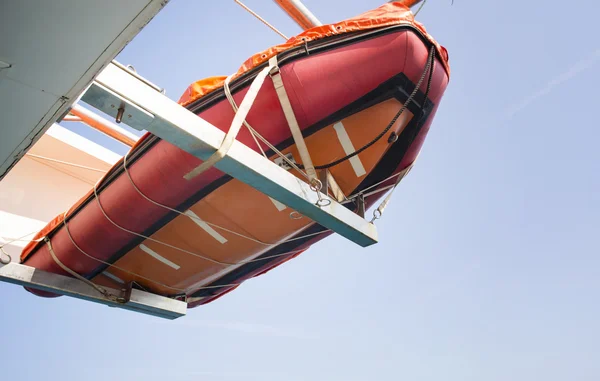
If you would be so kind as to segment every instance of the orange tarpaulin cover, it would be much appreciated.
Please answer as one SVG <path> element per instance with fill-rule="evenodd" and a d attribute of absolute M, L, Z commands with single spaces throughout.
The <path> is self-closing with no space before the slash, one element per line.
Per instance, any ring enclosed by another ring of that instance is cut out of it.
<path fill-rule="evenodd" d="M 402 1 L 384 4 L 380 7 L 357 16 L 334 24 L 319 26 L 309 29 L 296 36 L 290 38 L 287 42 L 270 48 L 247 59 L 232 78 L 233 79 L 267 61 L 272 57 L 286 50 L 302 45 L 306 42 L 318 40 L 323 38 L 341 34 L 403 24 L 413 26 L 419 30 L 436 46 L 439 57 L 449 76 L 450 72 L 448 61 L 448 54 L 445 48 L 438 44 L 426 31 L 425 27 L 414 19 L 414 15 Z M 180 105 L 186 106 L 214 90 L 222 87 L 226 76 L 215 76 L 200 80 L 189 86 L 179 100 Z"/>

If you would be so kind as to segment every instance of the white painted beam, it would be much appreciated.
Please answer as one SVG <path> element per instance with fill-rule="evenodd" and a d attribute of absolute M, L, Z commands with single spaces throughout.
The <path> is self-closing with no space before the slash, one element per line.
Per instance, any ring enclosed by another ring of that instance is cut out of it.
<path fill-rule="evenodd" d="M 208 159 L 220 146 L 225 136 L 224 132 L 189 111 L 118 66 L 111 64 L 99 74 L 95 82 L 80 99 L 110 116 L 116 116 L 117 110 L 123 101 L 125 106 L 123 122 L 136 129 L 148 131 L 203 160 Z M 311 190 L 309 185 L 240 142 L 236 140 L 225 157 L 215 164 L 216 168 L 247 184 L 327 228 L 362 246 L 368 246 L 377 242 L 377 232 L 375 226 L 333 200 L 328 206 L 316 206 L 319 196 Z"/>
<path fill-rule="evenodd" d="M 6 282 L 26 287 L 72 297 L 105 305 L 172 320 L 186 315 L 187 303 L 173 299 L 134 289 L 130 292 L 129 301 L 121 303 L 107 299 L 91 286 L 77 279 L 40 270 L 32 267 L 14 263 L 10 263 L 0 267 L 0 281 Z M 103 287 L 110 293 L 114 295 L 122 295 L 124 291 Z"/>

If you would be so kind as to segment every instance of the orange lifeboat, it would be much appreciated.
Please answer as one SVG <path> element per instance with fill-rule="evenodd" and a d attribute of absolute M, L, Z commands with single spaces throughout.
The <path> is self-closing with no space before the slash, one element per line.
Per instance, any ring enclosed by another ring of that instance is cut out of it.
<path fill-rule="evenodd" d="M 152 134 L 146 134 L 106 175 L 99 184 L 68 211 L 48 224 L 23 251 L 20 262 L 46 271 L 68 275 L 53 257 L 49 247 L 62 264 L 97 284 L 115 288 L 128 284 L 162 295 L 185 299 L 190 307 L 207 303 L 232 290 L 246 280 L 263 273 L 298 255 L 332 232 L 213 167 L 188 181 L 184 177 L 200 165 L 200 160 Z M 406 5 L 396 1 L 353 18 L 336 23 L 312 28 L 248 59 L 232 77 L 228 86 L 234 103 L 240 104 L 254 79 L 273 56 L 277 56 L 280 73 L 296 119 L 316 169 L 325 172 L 333 185 L 330 195 L 352 210 L 360 209 L 359 198 L 369 207 L 413 164 L 423 144 L 449 80 L 448 54 L 415 19 Z M 236 138 L 284 167 L 287 163 L 275 149 L 301 168 L 303 164 L 272 81 L 265 80 L 246 119 L 256 134 L 244 128 Z M 180 98 L 179 104 L 226 132 L 236 114 L 224 88 L 225 77 L 213 77 L 193 83 Z M 301 173 L 290 167 L 290 172 L 304 180 Z M 29 290 L 41 296 L 54 296 L 37 290 Z M 256 139 L 257 134 L 270 144 Z"/>

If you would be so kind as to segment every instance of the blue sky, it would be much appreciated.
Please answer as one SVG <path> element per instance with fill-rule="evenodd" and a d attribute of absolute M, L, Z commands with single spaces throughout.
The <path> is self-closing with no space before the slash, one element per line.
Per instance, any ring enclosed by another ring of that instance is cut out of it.
<path fill-rule="evenodd" d="M 600 205 L 600 167 L 597 92 L 600 81 L 600 43 L 597 39 L 597 3 L 590 1 L 527 1 L 512 9 L 497 1 L 429 1 L 418 17 L 451 54 L 452 78 L 419 160 L 397 191 L 379 224 L 380 244 L 364 250 L 339 237 L 331 237 L 298 258 L 261 277 L 248 282 L 219 301 L 189 311 L 188 317 L 170 322 L 69 299 L 40 299 L 13 285 L 0 285 L 2 379 L 11 380 L 307 380 L 348 381 L 385 380 L 436 381 L 597 380 L 600 376 L 600 309 L 597 302 L 600 285 L 599 217 Z M 207 76 L 230 74 L 249 56 L 282 40 L 232 1 L 172 1 L 117 58 L 122 64 L 133 64 L 141 74 L 167 89 L 167 95 L 176 100 L 189 83 Z M 381 5 L 382 0 L 303 1 L 324 22 L 337 21 Z M 300 30 L 270 1 L 246 0 L 247 4 L 291 37 Z"/>

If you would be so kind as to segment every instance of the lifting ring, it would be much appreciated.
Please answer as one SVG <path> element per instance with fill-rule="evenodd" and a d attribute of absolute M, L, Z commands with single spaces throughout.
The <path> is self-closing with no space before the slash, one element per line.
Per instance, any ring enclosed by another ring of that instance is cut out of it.
<path fill-rule="evenodd" d="M 317 202 L 314 204 L 320 207 L 322 207 L 327 206 L 331 204 L 331 200 L 323 198 L 320 192 L 323 186 L 321 181 L 319 179 L 315 178 L 311 180 L 310 189 L 316 193 L 318 198 Z"/>
<path fill-rule="evenodd" d="M 375 220 L 381 218 L 382 214 L 382 213 L 379 209 L 375 209 L 373 212 L 373 217 L 371 221 L 372 224 Z"/>
<path fill-rule="evenodd" d="M 13 258 L 0 247 L 0 264 L 5 265 L 7 265 L 11 263 L 12 259 Z M 3 255 L 7 257 L 7 261 L 6 261 L 2 259 Z"/>
<path fill-rule="evenodd" d="M 331 204 L 331 200 L 329 199 L 319 198 L 319 199 L 316 204 L 316 205 L 320 207 L 329 206 Z"/>
<path fill-rule="evenodd" d="M 302 219 L 303 217 L 299 212 L 295 211 L 291 212 L 290 215 L 289 215 L 291 219 L 296 220 Z"/>

